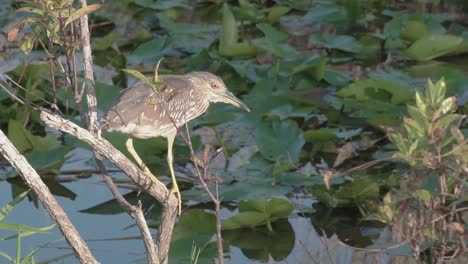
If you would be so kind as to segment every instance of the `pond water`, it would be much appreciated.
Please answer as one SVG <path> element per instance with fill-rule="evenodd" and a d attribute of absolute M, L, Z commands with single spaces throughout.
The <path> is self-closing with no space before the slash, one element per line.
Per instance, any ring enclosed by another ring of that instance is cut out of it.
<path fill-rule="evenodd" d="M 335 220 L 328 220 L 330 216 L 319 212 L 310 216 L 293 214 L 288 220 L 279 221 L 273 225 L 276 235 L 269 236 L 263 229 L 250 229 L 229 231 L 222 235 L 231 242 L 225 263 L 354 263 L 363 261 L 367 259 L 379 259 L 379 263 L 384 263 L 388 261 L 388 257 L 384 253 L 367 255 L 361 251 L 357 251 L 339 241 L 359 241 L 360 237 L 373 237 L 375 241 L 384 242 L 388 236 L 383 228 L 370 228 L 354 226 L 348 222 L 332 228 L 326 224 Z M 79 212 L 84 209 L 91 208 L 112 199 L 111 194 L 103 183 L 100 175 L 93 175 L 88 178 L 61 183 L 77 196 L 72 199 L 55 195 L 57 199 L 93 252 L 96 258 L 103 263 L 145 263 L 145 253 L 142 241 L 138 238 L 139 232 L 132 220 L 126 213 L 112 214 L 96 214 Z M 59 263 L 78 263 L 67 243 L 63 240 L 58 228 L 54 228 L 47 234 L 37 234 L 22 239 L 21 248 L 24 256 L 41 245 L 48 243 L 38 254 L 36 260 L 42 263 L 55 263 L 54 258 Z M 10 223 L 17 223 L 34 227 L 42 227 L 54 224 L 40 202 L 36 208 L 34 203 L 24 198 L 4 220 Z M 62 170 L 91 169 L 91 155 L 87 150 L 77 149 L 71 153 L 71 161 L 62 166 Z M 8 201 L 12 199 L 12 187 L 16 186 L 3 181 L 0 185 L 0 201 Z M 13 257 L 17 247 L 17 240 L 0 241 L 0 249 Z M 117 172 L 114 176 L 120 178 L 125 176 Z M 232 213 L 226 210 L 222 218 Z M 185 252 L 190 253 L 192 248 L 188 247 Z M 341 221 L 340 216 L 336 216 L 336 221 Z M 129 190 L 121 189 L 123 194 Z M 340 239 L 333 232 L 339 233 Z M 318 229 L 321 235 L 317 233 L 316 228 Z M 324 236 L 325 232 L 329 237 Z M 202 259 L 199 263 L 204 263 Z"/>

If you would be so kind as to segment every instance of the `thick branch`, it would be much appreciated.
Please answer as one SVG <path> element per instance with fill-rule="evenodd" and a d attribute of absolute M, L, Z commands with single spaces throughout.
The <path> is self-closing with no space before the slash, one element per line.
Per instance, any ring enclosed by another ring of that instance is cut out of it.
<path fill-rule="evenodd" d="M 178 203 L 176 196 L 172 195 L 162 183 L 158 182 L 154 182 L 132 162 L 105 139 L 94 135 L 88 131 L 61 117 L 43 110 L 40 115 L 42 120 L 49 126 L 53 128 L 69 134 L 82 140 L 89 144 L 93 149 L 111 161 L 133 180 L 141 188 L 152 196 L 162 204 L 163 210 L 158 236 L 157 244 L 158 256 L 161 263 L 167 263 L 167 259 L 171 238 L 176 216 Z"/>
<path fill-rule="evenodd" d="M 69 219 L 67 215 L 60 206 L 46 185 L 42 181 L 40 177 L 24 157 L 18 151 L 0 129 L 0 152 L 11 164 L 19 173 L 27 184 L 36 194 L 46 209 L 58 226 L 68 243 L 73 249 L 80 260 L 81 263 L 99 263 L 93 256 L 91 252 Z"/>
<path fill-rule="evenodd" d="M 90 40 L 90 36 L 88 22 L 88 16 L 86 15 L 81 17 L 80 18 L 81 34 L 80 34 L 83 51 L 84 75 L 84 81 L 83 83 L 86 87 L 86 95 L 88 107 L 88 129 L 94 134 L 96 134 L 98 130 L 97 113 L 97 101 L 96 97 L 94 76 L 92 67 L 93 63 L 92 58 L 92 54 Z M 81 9 L 87 6 L 87 0 L 80 0 Z"/>
<path fill-rule="evenodd" d="M 87 119 L 82 121 L 87 125 L 89 131 L 94 135 L 98 134 L 99 125 L 97 119 L 97 101 L 96 97 L 94 76 L 92 67 L 93 63 L 88 22 L 88 16 L 86 15 L 80 18 L 81 33 L 80 36 L 83 49 L 84 83 L 86 90 L 86 95 L 88 108 Z M 137 206 L 134 206 L 127 202 L 123 196 L 120 193 L 112 179 L 108 174 L 101 157 L 96 151 L 92 151 L 96 162 L 107 185 L 114 197 L 127 212 L 130 215 L 134 218 L 137 225 L 140 230 L 147 253 L 148 259 L 148 263 L 153 264 L 160 263 L 158 257 L 157 250 L 154 243 L 148 226 L 145 219 L 141 205 Z M 87 6 L 87 0 L 80 0 L 80 4 L 82 8 Z"/>

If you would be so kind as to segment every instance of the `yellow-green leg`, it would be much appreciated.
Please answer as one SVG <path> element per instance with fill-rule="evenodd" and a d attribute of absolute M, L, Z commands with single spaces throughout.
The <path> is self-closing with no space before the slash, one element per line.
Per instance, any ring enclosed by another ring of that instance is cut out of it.
<path fill-rule="evenodd" d="M 181 195 L 175 176 L 175 174 L 173 166 L 173 152 L 172 150 L 175 137 L 175 134 L 167 137 L 168 144 L 167 159 L 168 165 L 169 167 L 172 180 L 173 186 L 171 193 L 175 193 L 178 199 L 178 210 L 179 216 L 181 213 L 181 208 L 182 204 L 181 199 Z"/>
<path fill-rule="evenodd" d="M 133 145 L 133 140 L 132 138 L 128 138 L 126 142 L 126 145 L 127 149 L 132 156 L 140 167 L 146 174 L 150 176 L 153 182 L 159 182 L 163 184 L 165 183 L 160 182 L 151 172 L 148 168 L 143 162 L 139 156 L 136 152 Z"/>

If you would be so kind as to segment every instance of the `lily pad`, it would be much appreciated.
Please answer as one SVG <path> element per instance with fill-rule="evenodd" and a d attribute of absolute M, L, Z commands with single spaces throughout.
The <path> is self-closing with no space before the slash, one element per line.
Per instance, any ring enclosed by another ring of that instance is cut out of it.
<path fill-rule="evenodd" d="M 240 210 L 238 214 L 228 219 L 223 223 L 222 228 L 224 230 L 244 228 L 249 228 L 259 226 L 266 225 L 271 232 L 271 223 L 282 218 L 287 218 L 292 211 L 294 207 L 289 201 L 278 198 L 273 198 L 269 201 L 265 198 L 258 198 L 260 199 L 239 202 L 238 206 Z"/>
<path fill-rule="evenodd" d="M 282 163 L 291 162 L 295 163 L 299 161 L 299 154 L 305 142 L 302 130 L 298 126 L 295 121 L 289 120 L 282 121 L 276 120 L 271 121 L 264 121 L 260 123 L 255 132 L 256 140 L 259 147 L 259 150 L 263 157 L 269 160 Z"/>
<path fill-rule="evenodd" d="M 361 51 L 362 47 L 361 45 L 354 37 L 346 35 L 336 35 L 325 34 L 321 35 L 312 35 L 309 41 L 314 44 L 318 44 L 330 49 L 334 49 L 341 50 L 347 52 L 357 53 Z"/>
<path fill-rule="evenodd" d="M 19 152 L 28 152 L 33 150 L 44 151 L 60 146 L 60 144 L 56 138 L 56 137 L 52 135 L 48 135 L 44 137 L 38 136 L 33 135 L 30 131 L 23 126 L 23 124 L 16 120 L 11 119 L 8 124 L 8 137 L 14 145 L 15 145 Z"/>
<path fill-rule="evenodd" d="M 295 233 L 293 228 L 287 219 L 281 219 L 272 224 L 272 226 L 275 231 L 274 233 L 269 233 L 265 227 L 261 227 L 253 229 L 229 230 L 223 230 L 223 238 L 229 245 L 239 247 L 244 255 L 250 259 L 265 262 L 271 261 L 271 257 L 276 261 L 282 261 L 291 254 L 295 244 Z"/>
<path fill-rule="evenodd" d="M 455 36 L 449 35 L 427 35 L 418 40 L 411 45 L 405 52 L 406 55 L 411 58 L 418 61 L 426 61 L 431 60 L 435 58 L 440 57 L 455 51 L 459 45 L 463 42 L 463 38 Z"/>
<path fill-rule="evenodd" d="M 414 94 L 403 87 L 395 83 L 384 80 L 379 80 L 369 79 L 367 80 L 363 80 L 357 81 L 346 87 L 338 91 L 337 95 L 344 97 L 353 97 L 360 101 L 366 101 L 370 99 L 377 99 L 383 101 L 389 101 L 393 104 L 401 104 L 409 101 Z"/>
<path fill-rule="evenodd" d="M 191 255 L 191 249 L 195 246 L 196 250 L 200 250 L 200 254 L 198 258 L 202 263 L 209 263 L 211 259 L 216 256 L 216 247 L 213 242 L 210 242 L 216 231 L 215 224 L 215 215 L 200 209 L 194 209 L 183 213 L 177 225 L 175 226 L 171 243 L 170 260 L 179 263 L 190 263 Z"/>

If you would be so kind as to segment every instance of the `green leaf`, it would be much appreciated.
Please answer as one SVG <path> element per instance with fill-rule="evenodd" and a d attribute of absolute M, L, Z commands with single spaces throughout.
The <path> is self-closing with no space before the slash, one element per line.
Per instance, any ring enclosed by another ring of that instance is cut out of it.
<path fill-rule="evenodd" d="M 167 36 L 158 36 L 158 37 L 146 42 L 141 44 L 128 56 L 127 61 L 128 65 L 135 65 L 143 63 L 153 63 L 162 57 L 161 53 L 168 43 L 168 40 Z"/>
<path fill-rule="evenodd" d="M 159 1 L 149 0 L 136 0 L 135 3 L 141 6 L 157 10 L 166 10 L 176 8 L 192 8 L 186 4 L 184 0 Z"/>
<path fill-rule="evenodd" d="M 361 51 L 362 47 L 361 45 L 354 37 L 346 35 L 338 35 L 323 34 L 319 35 L 312 35 L 309 41 L 314 44 L 318 44 L 330 49 L 334 49 L 341 50 L 347 52 L 357 53 Z"/>
<path fill-rule="evenodd" d="M 238 34 L 236 22 L 235 18 L 227 3 L 224 3 L 223 7 L 222 18 L 222 35 L 220 39 L 220 48 L 221 50 L 224 45 L 229 45 L 237 43 L 238 39 Z"/>
<path fill-rule="evenodd" d="M 261 198 L 253 200 L 243 201 L 238 203 L 239 210 L 238 214 L 226 220 L 223 224 L 223 230 L 243 228 L 249 228 L 269 224 L 281 218 L 287 218 L 292 211 L 294 207 L 289 201 L 278 198 L 273 198 L 269 201 L 265 198 Z"/>
<path fill-rule="evenodd" d="M 274 120 L 272 121 L 264 121 L 260 123 L 255 132 L 256 141 L 259 147 L 260 153 L 267 159 L 272 161 L 297 163 L 299 160 L 299 155 L 302 148 L 305 143 L 302 130 L 297 126 L 296 122 L 289 120 L 284 121 Z"/>
<path fill-rule="evenodd" d="M 293 204 L 286 200 L 278 198 L 271 198 L 271 199 L 267 205 L 267 213 L 271 216 L 269 217 L 273 219 L 286 218 L 291 214 L 294 208 Z"/>
<path fill-rule="evenodd" d="M 336 197 L 340 199 L 349 199 L 357 203 L 370 200 L 379 197 L 379 186 L 376 181 L 371 179 L 365 178 L 359 178 L 354 180 L 354 181 L 343 186 L 336 192 Z"/>
<path fill-rule="evenodd" d="M 174 230 L 173 239 L 176 240 L 186 237 L 201 235 L 205 235 L 209 236 L 213 235 L 216 231 L 216 219 L 214 214 L 206 212 L 201 209 L 193 209 L 188 211 L 181 215 L 181 217 Z"/>
<path fill-rule="evenodd" d="M 327 128 L 322 128 L 320 129 L 309 130 L 305 132 L 304 133 L 304 137 L 306 142 L 318 143 L 322 143 L 335 140 L 338 138 L 334 132 L 331 129 Z"/>
<path fill-rule="evenodd" d="M 315 8 L 307 8 L 308 12 L 304 15 L 303 20 L 310 21 L 314 23 L 332 23 L 330 24 L 339 23 L 343 23 L 347 21 L 346 11 L 343 7 L 339 6 L 334 3 L 330 4 L 318 4 L 313 7 Z"/>
<path fill-rule="evenodd" d="M 409 20 L 401 32 L 401 36 L 406 40 L 413 42 L 418 40 L 424 37 L 429 34 L 428 30 L 425 24 L 419 21 L 415 20 Z"/>
<path fill-rule="evenodd" d="M 102 5 L 98 4 L 93 4 L 86 6 L 77 10 L 69 16 L 65 22 L 65 26 L 66 26 L 73 21 L 83 16 L 87 15 L 92 12 L 98 9 Z"/>
<path fill-rule="evenodd" d="M 117 86 L 112 85 L 108 85 L 100 82 L 96 82 L 95 86 L 96 92 L 96 96 L 98 103 L 98 108 L 101 110 L 105 111 L 110 108 L 119 95 L 121 91 L 121 88 Z"/>
<path fill-rule="evenodd" d="M 306 119 L 310 116 L 310 115 L 315 109 L 311 107 L 294 107 L 290 104 L 285 104 L 287 105 L 282 105 L 269 111 L 268 116 L 277 116 L 280 120 L 284 120 L 291 117 L 300 117 Z"/>
<path fill-rule="evenodd" d="M 15 261 L 14 258 L 10 256 L 6 253 L 2 251 L 0 251 L 0 256 L 2 256 L 12 263 L 16 262 Z"/>
<path fill-rule="evenodd" d="M 451 113 L 455 112 L 458 106 L 457 105 L 457 101 L 456 97 L 449 97 L 440 103 L 440 108 L 436 111 L 442 115 L 450 114 Z"/>
<path fill-rule="evenodd" d="M 272 225 L 274 232 L 269 232 L 266 227 L 258 227 L 251 229 L 245 229 L 223 230 L 223 241 L 227 242 L 226 244 L 240 248 L 245 256 L 249 258 L 250 262 L 256 260 L 264 263 L 271 262 L 273 258 L 277 262 L 284 261 L 291 253 L 295 244 L 295 233 L 293 228 L 287 219 L 282 219 L 272 223 Z"/>
<path fill-rule="evenodd" d="M 93 50 L 103 51 L 107 49 L 119 39 L 119 34 L 113 31 L 111 31 L 103 37 L 93 40 Z"/>
<path fill-rule="evenodd" d="M 38 228 L 27 226 L 26 225 L 12 224 L 5 222 L 0 222 L 0 229 L 4 229 L 14 231 L 23 231 L 37 233 L 46 233 L 56 225 L 54 224 L 47 227 L 39 228 Z"/>
<path fill-rule="evenodd" d="M 60 146 L 60 144 L 56 138 L 52 135 L 48 135 L 44 137 L 32 135 L 31 132 L 24 127 L 23 124 L 18 121 L 10 119 L 8 125 L 8 137 L 18 150 L 18 151 L 22 153 L 27 151 L 31 151 L 34 149 L 41 151 L 46 151 L 53 148 Z"/>
<path fill-rule="evenodd" d="M 146 76 L 140 72 L 136 70 L 127 69 L 123 69 L 121 70 L 130 74 L 136 78 L 143 81 L 147 80 Z"/>
<path fill-rule="evenodd" d="M 256 27 L 261 30 L 264 34 L 266 39 L 270 41 L 277 42 L 283 42 L 287 40 L 288 40 L 289 36 L 285 33 L 278 30 L 274 27 L 268 24 L 257 24 Z"/>
<path fill-rule="evenodd" d="M 265 224 L 268 218 L 267 218 L 266 214 L 258 212 L 253 211 L 250 211 L 246 212 L 242 212 L 226 220 L 222 225 L 222 229 L 225 230 L 244 228 L 249 228 L 258 226 L 263 225 Z"/>
<path fill-rule="evenodd" d="M 278 21 L 282 16 L 287 14 L 291 9 L 290 7 L 276 5 L 276 6 L 271 7 L 270 11 L 268 14 L 267 19 L 270 24 L 272 24 Z"/>
<path fill-rule="evenodd" d="M 456 50 L 459 45 L 463 42 L 463 38 L 455 36 L 447 35 L 428 35 L 418 40 L 411 45 L 404 53 L 409 57 L 415 60 L 420 61 L 426 61 L 431 60 L 435 58 L 443 56 Z"/>
<path fill-rule="evenodd" d="M 290 58 L 290 57 L 298 55 L 298 53 L 296 49 L 290 45 L 288 44 L 276 43 L 278 42 L 274 41 L 264 38 L 260 38 L 262 39 L 257 39 L 253 41 L 253 44 L 258 48 L 262 50 L 264 50 L 272 54 L 282 58 Z"/>
<path fill-rule="evenodd" d="M 417 199 L 424 201 L 430 201 L 432 199 L 432 195 L 428 190 L 422 189 L 420 190 L 418 190 L 414 193 L 417 195 L 415 195 Z"/>
<path fill-rule="evenodd" d="M 28 190 L 18 195 L 11 201 L 2 208 L 0 210 L 0 221 L 4 219 L 14 207 L 17 204 L 22 201 L 25 196 L 29 193 L 29 190 Z"/>
<path fill-rule="evenodd" d="M 415 122 L 415 126 L 413 126 L 417 129 L 419 136 L 424 137 L 429 125 L 429 120 L 425 117 L 423 112 L 415 107 L 413 106 L 408 105 L 407 109 L 410 116 L 414 121 Z"/>
<path fill-rule="evenodd" d="M 357 81 L 344 88 L 335 93 L 339 96 L 346 97 L 352 97 L 360 101 L 366 101 L 372 98 L 377 99 L 383 101 L 389 101 L 393 104 L 400 104 L 404 103 L 408 101 L 413 97 L 413 93 L 401 86 L 392 82 L 381 80 L 368 79 L 364 80 Z"/>

